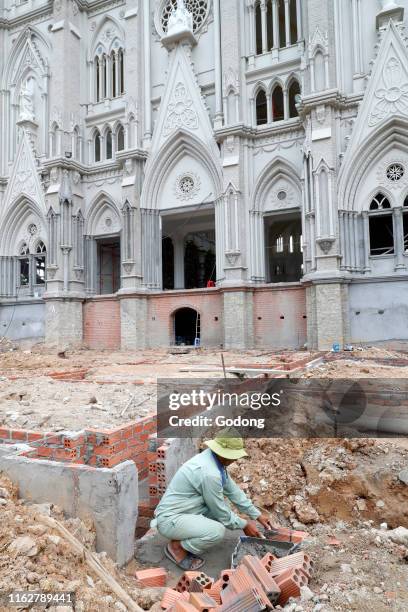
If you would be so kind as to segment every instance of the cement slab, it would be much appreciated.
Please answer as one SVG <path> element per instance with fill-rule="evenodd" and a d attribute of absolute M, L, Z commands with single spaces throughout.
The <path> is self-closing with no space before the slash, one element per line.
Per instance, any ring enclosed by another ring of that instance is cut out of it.
<path fill-rule="evenodd" d="M 153 567 L 165 567 L 171 574 L 177 578 L 183 574 L 183 570 L 180 569 L 165 556 L 164 551 L 164 547 L 168 541 L 164 538 L 155 530 L 151 530 L 142 538 L 137 540 L 135 548 L 135 557 L 139 562 L 147 564 Z M 218 578 L 221 571 L 231 567 L 231 557 L 240 537 L 244 533 L 238 529 L 233 531 L 227 531 L 224 539 L 221 545 L 215 547 L 207 552 L 203 557 L 206 563 L 201 570 L 213 578 Z"/>
<path fill-rule="evenodd" d="M 20 496 L 26 500 L 35 503 L 51 503 L 59 506 L 68 517 L 90 518 L 94 524 L 96 532 L 96 547 L 98 552 L 104 551 L 121 566 L 133 558 L 134 550 L 133 542 L 138 512 L 138 476 L 137 469 L 133 461 L 126 461 L 113 468 L 94 469 L 89 467 L 45 460 L 34 460 L 14 454 L 0 454 L 0 468 L 18 487 Z"/>

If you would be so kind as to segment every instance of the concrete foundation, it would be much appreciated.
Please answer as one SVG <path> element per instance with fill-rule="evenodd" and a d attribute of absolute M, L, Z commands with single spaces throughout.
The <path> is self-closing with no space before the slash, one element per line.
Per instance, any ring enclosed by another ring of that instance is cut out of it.
<path fill-rule="evenodd" d="M 148 309 L 146 297 L 133 296 L 131 297 L 121 297 L 120 302 L 121 334 L 121 348 L 125 350 L 131 350 L 147 348 L 146 325 L 147 327 L 147 311 Z"/>
<path fill-rule="evenodd" d="M 0 306 L 0 336 L 4 336 L 16 341 L 28 339 L 40 339 L 44 338 L 45 332 L 45 306 L 42 300 L 30 301 L 12 304 L 4 304 Z"/>
<path fill-rule="evenodd" d="M 83 311 L 82 304 L 83 300 L 79 298 L 46 298 L 45 306 L 46 310 L 45 342 L 49 344 L 54 344 L 58 346 L 78 346 L 82 344 L 83 336 Z"/>
<path fill-rule="evenodd" d="M 134 539 L 138 510 L 138 474 L 134 461 L 127 461 L 111 469 L 98 469 L 43 460 L 32 460 L 18 455 L 8 454 L 3 451 L 0 455 L 0 469 L 19 487 L 19 495 L 24 499 L 37 503 L 49 502 L 58 505 L 68 517 L 90 518 L 96 527 L 96 546 L 98 552 L 105 551 L 118 565 L 123 565 L 134 556 Z"/>
<path fill-rule="evenodd" d="M 244 349 L 253 348 L 254 342 L 253 307 L 253 293 L 249 291 L 224 291 L 224 348 L 229 349 Z"/>
<path fill-rule="evenodd" d="M 346 319 L 347 287 L 341 283 L 322 283 L 324 282 L 307 287 L 307 292 L 308 342 L 310 349 L 323 351 L 331 349 L 334 343 L 339 343 L 341 347 L 348 342 Z"/>

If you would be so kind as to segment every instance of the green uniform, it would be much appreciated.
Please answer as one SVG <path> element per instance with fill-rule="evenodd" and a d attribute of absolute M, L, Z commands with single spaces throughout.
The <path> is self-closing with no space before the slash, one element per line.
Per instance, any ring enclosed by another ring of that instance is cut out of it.
<path fill-rule="evenodd" d="M 230 500 L 239 511 L 252 519 L 258 518 L 261 513 L 227 473 L 211 450 L 207 449 L 184 464 L 176 473 L 155 512 L 155 518 L 151 525 L 158 528 L 159 533 L 170 540 L 180 540 L 184 549 L 194 554 L 199 554 L 210 548 L 223 539 L 226 529 L 243 529 L 248 522 L 234 513 L 225 499 Z"/>

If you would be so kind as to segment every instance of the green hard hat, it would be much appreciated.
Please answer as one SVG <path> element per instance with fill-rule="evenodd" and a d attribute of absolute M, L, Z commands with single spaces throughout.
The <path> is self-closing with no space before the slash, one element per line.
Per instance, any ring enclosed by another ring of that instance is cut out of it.
<path fill-rule="evenodd" d="M 216 454 L 226 459 L 235 460 L 248 456 L 245 450 L 243 440 L 239 433 L 233 428 L 225 428 L 218 433 L 213 440 L 206 441 L 205 444 Z"/>

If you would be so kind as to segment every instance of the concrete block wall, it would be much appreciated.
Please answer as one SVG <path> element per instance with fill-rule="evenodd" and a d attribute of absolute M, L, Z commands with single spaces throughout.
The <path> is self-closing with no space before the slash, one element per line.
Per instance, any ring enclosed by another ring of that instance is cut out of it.
<path fill-rule="evenodd" d="M 105 349 L 118 350 L 121 346 L 121 327 L 120 304 L 118 298 L 101 298 L 97 297 L 87 301 L 83 306 L 83 339 L 85 344 L 92 349 Z"/>
<path fill-rule="evenodd" d="M 137 467 L 140 479 L 147 477 L 148 471 L 148 438 L 156 430 L 156 415 L 151 415 L 110 430 L 90 429 L 75 433 L 32 432 L 27 430 L 13 430 L 6 428 L 0 428 L 0 443 L 14 444 L 18 442 L 25 442 L 30 444 L 31 448 L 24 453 L 25 457 L 32 459 L 46 459 L 52 461 L 103 468 L 112 468 L 127 460 L 133 460 Z"/>
<path fill-rule="evenodd" d="M 45 334 L 45 306 L 43 302 L 31 302 L 6 305 L 6 304 L 0 306 L 0 337 L 4 336 L 13 340 L 36 339 L 43 339 Z"/>
<path fill-rule="evenodd" d="M 261 288 L 254 292 L 254 334 L 255 346 L 261 348 L 297 348 L 303 346 L 307 338 L 306 290 L 302 287 L 295 287 L 291 289 L 273 289 L 269 288 Z"/>

